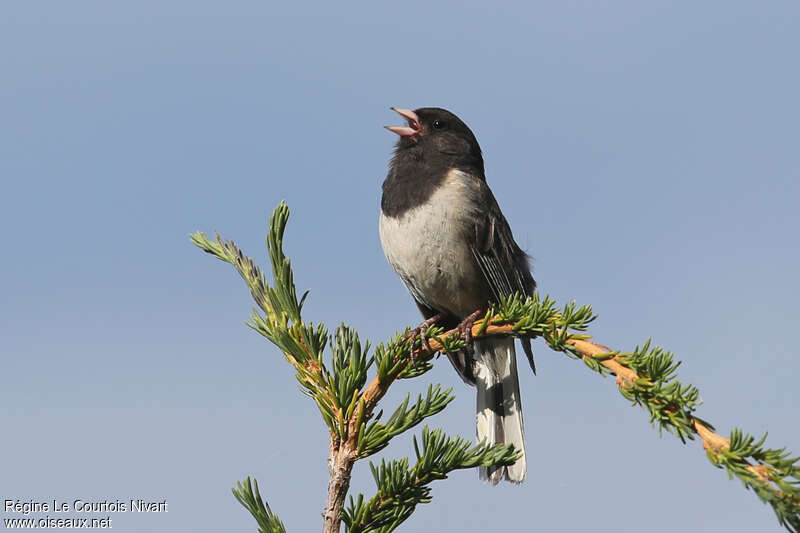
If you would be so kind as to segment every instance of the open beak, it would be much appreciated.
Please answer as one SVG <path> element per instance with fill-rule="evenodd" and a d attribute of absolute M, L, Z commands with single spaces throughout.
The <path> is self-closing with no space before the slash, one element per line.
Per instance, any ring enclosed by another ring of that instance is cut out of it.
<path fill-rule="evenodd" d="M 395 133 L 403 137 L 411 137 L 421 132 L 421 126 L 417 115 L 413 110 L 396 108 L 392 107 L 391 109 L 406 119 L 409 125 L 405 126 L 385 126 L 386 129 Z"/>

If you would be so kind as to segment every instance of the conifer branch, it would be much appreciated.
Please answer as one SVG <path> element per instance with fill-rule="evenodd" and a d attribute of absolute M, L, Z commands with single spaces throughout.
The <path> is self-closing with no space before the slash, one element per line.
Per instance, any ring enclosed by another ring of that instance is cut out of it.
<path fill-rule="evenodd" d="M 199 231 L 191 236 L 193 244 L 235 267 L 246 283 L 259 309 L 253 309 L 248 325 L 280 348 L 287 361 L 293 366 L 303 392 L 316 402 L 330 435 L 328 496 L 323 514 L 323 533 L 338 533 L 343 519 L 349 532 L 392 531 L 412 513 L 418 504 L 430 502 L 430 483 L 459 468 L 512 464 L 519 453 L 510 446 L 470 446 L 466 441 L 423 428 L 421 449 L 415 437 L 416 463 L 412 468 L 406 458 L 371 466 L 378 490 L 367 502 L 361 494 L 343 509 L 354 463 L 385 448 L 393 438 L 442 410 L 453 398 L 452 391 L 434 384 L 409 407 L 410 395 L 381 423 L 382 413 L 374 411 L 394 381 L 419 376 L 430 370 L 435 353 L 455 353 L 466 347 L 457 331 L 430 327 L 427 341 L 404 334 L 376 346 L 371 357 L 369 343 L 361 343 L 357 332 L 345 325 L 338 326 L 332 339 L 324 325 L 304 322 L 301 315 L 307 293 L 298 299 L 290 262 L 283 252 L 282 243 L 289 210 L 282 202 L 272 215 L 267 240 L 273 282 L 270 286 L 260 268 L 232 242 L 216 235 L 214 241 Z M 582 361 L 591 369 L 603 375 L 614 375 L 622 396 L 649 412 L 651 424 L 676 435 L 683 443 L 699 435 L 711 464 L 726 470 L 730 478 L 736 476 L 763 501 L 771 505 L 781 525 L 793 533 L 800 532 L 800 458 L 792 458 L 787 450 L 763 448 L 766 435 L 759 440 L 734 428 L 728 438 L 717 434 L 711 425 L 693 414 L 700 403 L 698 388 L 676 381 L 677 366 L 672 354 L 649 343 L 623 354 L 590 341 L 585 329 L 596 318 L 589 306 L 576 306 L 573 301 L 558 309 L 552 299 L 536 295 L 526 298 L 510 297 L 491 309 L 472 327 L 473 338 L 489 336 L 542 337 L 550 348 Z M 257 483 L 249 478 L 233 489 L 234 495 L 256 519 L 261 533 L 286 533 L 283 525 L 260 496 Z M 331 345 L 330 365 L 325 363 L 324 352 Z M 369 371 L 374 365 L 376 374 L 368 380 Z"/>
<path fill-rule="evenodd" d="M 248 325 L 279 347 L 287 360 L 294 368 L 303 392 L 314 400 L 330 432 L 329 474 L 328 496 L 323 513 L 323 532 L 339 532 L 343 508 L 355 462 L 385 448 L 393 437 L 412 428 L 428 417 L 440 412 L 453 399 L 452 390 L 434 384 L 409 407 L 409 395 L 385 422 L 380 422 L 383 412 L 373 415 L 378 402 L 396 379 L 418 376 L 430 369 L 432 354 L 412 361 L 410 344 L 402 336 L 378 346 L 370 358 L 368 343 L 362 344 L 357 333 L 346 325 L 340 325 L 331 340 L 324 325 L 303 322 L 301 315 L 306 293 L 298 301 L 289 260 L 281 248 L 289 211 L 282 202 L 271 216 L 267 242 L 273 277 L 272 286 L 252 259 L 244 255 L 234 242 L 215 235 L 214 241 L 201 232 L 191 235 L 192 242 L 205 251 L 234 266 L 248 286 L 259 309 L 253 310 Z M 381 504 L 382 512 L 396 513 L 405 508 L 410 515 L 416 505 L 429 500 L 427 484 L 456 468 L 465 468 L 469 461 L 479 460 L 481 465 L 511 464 L 517 458 L 512 446 L 477 447 L 467 452 L 462 440 L 449 438 L 439 432 L 428 432 L 427 427 L 423 432 L 423 449 L 438 451 L 424 453 L 419 458 L 426 469 L 417 468 L 425 475 L 418 475 L 408 501 Z M 251 513 L 262 528 L 272 527 L 274 516 L 258 494 L 258 488 L 251 489 L 249 479 L 233 490 L 236 497 Z M 390 487 L 404 486 L 398 466 L 380 476 L 380 489 L 387 495 Z M 365 387 L 368 371 L 375 365 L 376 377 Z M 329 344 L 331 348 L 330 366 L 326 365 L 323 354 Z M 396 515 L 393 528 L 403 522 Z"/>
<path fill-rule="evenodd" d="M 650 341 L 628 353 L 620 353 L 589 340 L 589 336 L 569 332 L 585 330 L 585 325 L 594 319 L 588 306 L 577 309 L 569 303 L 562 313 L 553 313 L 546 319 L 553 325 L 548 329 L 535 326 L 541 317 L 541 309 L 551 309 L 548 296 L 542 302 L 535 296 L 524 300 L 518 297 L 509 299 L 499 306 L 500 310 L 492 310 L 486 320 L 478 322 L 472 328 L 473 338 L 499 335 L 526 336 L 535 328 L 553 350 L 565 352 L 572 357 L 583 360 L 586 365 L 599 373 L 616 376 L 616 383 L 623 397 L 648 410 L 652 424 L 657 426 L 660 432 L 667 430 L 685 442 L 699 436 L 710 462 L 715 466 L 726 470 L 730 478 L 737 477 L 747 489 L 752 489 L 763 502 L 771 505 L 781 526 L 794 533 L 800 532 L 800 457 L 794 457 L 785 449 L 763 448 L 767 435 L 758 440 L 736 428 L 732 429 L 730 438 L 717 434 L 711 424 L 694 415 L 694 410 L 701 404 L 697 387 L 682 384 L 675 379 L 675 372 L 680 363 L 674 361 L 671 353 L 650 345 Z M 419 345 L 414 353 L 419 357 L 425 357 L 429 351 L 446 353 L 450 349 L 460 349 L 458 330 L 450 330 L 429 343 L 430 347 Z"/>

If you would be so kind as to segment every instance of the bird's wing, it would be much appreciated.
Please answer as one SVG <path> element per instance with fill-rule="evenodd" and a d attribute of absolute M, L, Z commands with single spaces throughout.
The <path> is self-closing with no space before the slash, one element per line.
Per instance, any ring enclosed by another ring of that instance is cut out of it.
<path fill-rule="evenodd" d="M 499 301 L 501 297 L 506 297 L 518 292 L 524 295 L 533 295 L 536 284 L 530 272 L 528 257 L 515 242 L 509 225 L 502 213 L 493 195 L 484 182 L 480 182 L 478 193 L 482 196 L 483 205 L 488 206 L 487 210 L 475 217 L 474 232 L 469 238 L 471 251 L 495 301 Z"/>
<path fill-rule="evenodd" d="M 502 297 L 507 297 L 517 292 L 523 295 L 532 295 L 536 287 L 535 281 L 531 275 L 528 256 L 516 243 L 508 223 L 501 211 L 491 191 L 484 182 L 480 181 L 478 187 L 479 203 L 489 208 L 475 215 L 474 234 L 469 236 L 471 251 L 487 285 L 494 301 L 499 302 Z M 535 374 L 535 367 L 529 340 L 525 339 L 522 344 L 531 366 Z"/>

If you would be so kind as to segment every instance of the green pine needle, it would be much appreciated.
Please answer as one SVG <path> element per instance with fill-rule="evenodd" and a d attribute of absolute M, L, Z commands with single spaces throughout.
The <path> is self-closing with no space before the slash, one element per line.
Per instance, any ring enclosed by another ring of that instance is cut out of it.
<path fill-rule="evenodd" d="M 287 533 L 284 525 L 278 517 L 271 510 L 269 506 L 261 497 L 259 490 L 257 480 L 248 478 L 243 482 L 241 481 L 237 482 L 237 487 L 233 488 L 232 491 L 235 497 L 252 515 L 256 521 L 259 527 L 259 533 Z"/>

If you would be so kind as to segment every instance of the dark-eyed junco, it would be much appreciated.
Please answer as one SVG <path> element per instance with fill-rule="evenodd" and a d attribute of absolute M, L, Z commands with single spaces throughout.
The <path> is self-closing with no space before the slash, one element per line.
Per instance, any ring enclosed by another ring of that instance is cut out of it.
<path fill-rule="evenodd" d="M 515 242 L 510 228 L 485 180 L 484 165 L 480 147 L 470 128 L 451 112 L 440 108 L 421 108 L 414 111 L 392 108 L 407 120 L 407 125 L 386 127 L 400 136 L 383 187 L 379 228 L 382 245 L 389 262 L 402 280 L 429 324 L 433 322 L 448 328 L 459 327 L 466 333 L 476 317 L 501 297 L 517 292 L 531 296 L 537 286 L 530 272 L 528 257 Z M 502 478 L 519 483 L 526 477 L 524 432 L 514 339 L 509 337 L 491 337 L 474 341 L 470 350 L 460 354 L 448 354 L 451 362 L 464 381 L 477 387 L 477 436 L 490 444 L 503 443 L 512 444 L 524 454 L 512 466 L 480 470 L 480 476 L 496 485 Z M 533 358 L 527 339 L 523 346 L 533 369 Z"/>

